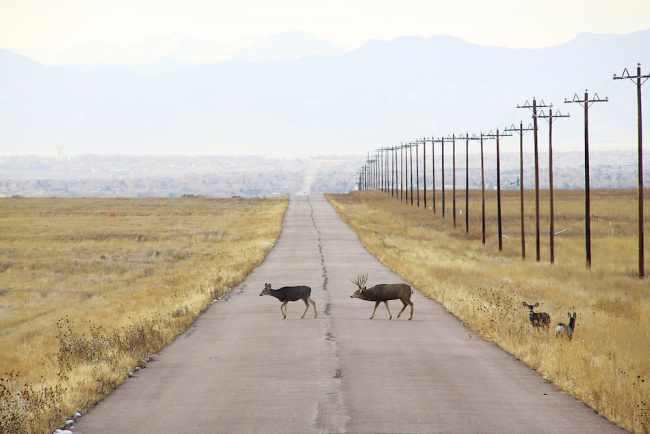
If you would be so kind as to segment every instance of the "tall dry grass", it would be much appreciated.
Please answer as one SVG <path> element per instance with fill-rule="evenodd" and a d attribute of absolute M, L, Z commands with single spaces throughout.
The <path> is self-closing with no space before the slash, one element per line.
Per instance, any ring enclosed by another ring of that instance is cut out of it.
<path fill-rule="evenodd" d="M 265 200 L 182 198 L 178 199 L 0 199 L 0 392 L 0 433 L 49 433 L 72 415 L 96 402 L 122 382 L 132 370 L 146 366 L 145 359 L 175 338 L 216 298 L 227 292 L 260 263 L 279 237 L 282 219 L 289 202 L 285 199 Z"/>
<path fill-rule="evenodd" d="M 438 300 L 469 327 L 531 366 L 559 388 L 572 394 L 609 419 L 635 433 L 650 433 L 650 285 L 647 279 L 638 279 L 636 216 L 637 205 L 635 191 L 592 191 L 592 214 L 599 218 L 592 220 L 592 269 L 586 267 L 584 231 L 584 194 L 579 191 L 555 191 L 556 231 L 567 231 L 555 237 L 555 265 L 549 263 L 548 212 L 548 191 L 542 193 L 541 220 L 542 234 L 541 261 L 536 263 L 534 192 L 525 192 L 526 261 L 521 259 L 520 212 L 519 192 L 503 192 L 504 250 L 498 251 L 495 192 L 487 192 L 487 244 L 482 244 L 480 192 L 471 191 L 469 206 L 469 233 L 465 233 L 465 201 L 464 190 L 457 195 L 457 228 L 453 224 L 451 192 L 446 192 L 446 218 L 441 218 L 441 191 L 436 196 L 437 213 L 423 207 L 423 198 L 419 208 L 396 201 L 388 192 L 356 192 L 345 195 L 328 195 L 329 200 L 343 218 L 359 235 L 365 246 L 386 265 L 429 297 Z M 538 310 L 549 313 L 552 321 L 550 330 L 532 328 L 524 302 L 541 304 Z M 568 323 L 567 312 L 577 312 L 577 325 L 572 341 L 555 337 L 554 327 L 559 321 Z"/>

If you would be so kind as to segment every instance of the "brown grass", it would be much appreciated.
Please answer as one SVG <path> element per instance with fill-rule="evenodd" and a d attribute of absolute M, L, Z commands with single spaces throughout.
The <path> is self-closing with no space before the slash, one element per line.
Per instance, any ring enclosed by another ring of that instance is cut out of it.
<path fill-rule="evenodd" d="M 48 433 L 76 412 L 92 405 L 122 382 L 134 368 L 146 366 L 144 360 L 179 335 L 216 298 L 226 293 L 260 263 L 279 237 L 283 215 L 288 205 L 288 200 L 264 200 L 183 198 L 179 199 L 2 199 L 0 206 L 0 372 L 0 433 Z"/>
<path fill-rule="evenodd" d="M 647 279 L 638 279 L 637 209 L 636 192 L 631 190 L 592 191 L 592 214 L 599 218 L 592 220 L 592 269 L 586 267 L 584 232 L 584 193 L 580 191 L 555 191 L 555 231 L 568 231 L 555 237 L 555 265 L 549 264 L 548 211 L 548 191 L 543 192 L 541 211 L 542 242 L 541 247 L 542 260 L 536 263 L 534 192 L 526 191 L 526 260 L 521 260 L 520 211 L 519 192 L 502 192 L 504 247 L 501 253 L 498 249 L 495 191 L 487 194 L 487 236 L 485 246 L 481 241 L 481 192 L 471 191 L 469 207 L 469 234 L 465 233 L 465 191 L 457 192 L 457 209 L 462 209 L 454 229 L 451 210 L 441 219 L 441 192 L 437 191 L 437 213 L 423 207 L 423 198 L 419 208 L 398 202 L 389 194 L 378 192 L 357 192 L 345 195 L 328 195 L 329 200 L 345 220 L 359 235 L 365 246 L 386 265 L 429 297 L 438 300 L 468 326 L 534 368 L 559 388 L 572 394 L 612 421 L 636 433 L 650 433 L 650 285 Z M 541 302 L 538 310 L 550 313 L 552 322 L 550 330 L 536 330 L 530 324 L 524 302 Z M 559 321 L 568 323 L 567 311 L 578 313 L 577 325 L 572 341 L 555 338 L 555 326 Z M 446 191 L 446 209 L 452 210 L 452 194 Z M 432 206 L 430 195 L 427 206 Z"/>

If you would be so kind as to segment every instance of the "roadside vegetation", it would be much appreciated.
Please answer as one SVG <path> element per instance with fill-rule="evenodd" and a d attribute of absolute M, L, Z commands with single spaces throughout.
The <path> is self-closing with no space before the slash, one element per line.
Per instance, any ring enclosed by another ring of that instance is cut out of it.
<path fill-rule="evenodd" d="M 328 199 L 345 221 L 357 232 L 367 249 L 395 272 L 426 295 L 440 302 L 470 328 L 514 355 L 564 391 L 573 395 L 612 421 L 635 433 L 650 433 L 650 278 L 638 279 L 637 202 L 636 190 L 592 190 L 592 268 L 588 271 L 586 264 L 584 228 L 584 192 L 573 190 L 555 191 L 555 232 L 566 231 L 555 236 L 555 264 L 550 264 L 549 243 L 548 191 L 541 198 L 541 262 L 536 262 L 534 191 L 526 191 L 525 229 L 526 259 L 521 258 L 519 191 L 502 192 L 503 224 L 503 252 L 498 251 L 496 192 L 486 192 L 486 245 L 482 244 L 481 191 L 470 191 L 469 216 L 469 233 L 465 233 L 465 192 L 457 192 L 457 228 L 453 227 L 452 194 L 446 191 L 446 217 L 442 219 L 440 190 L 436 194 L 437 213 L 423 207 L 423 197 L 419 207 L 397 201 L 391 194 L 376 191 L 356 192 L 344 195 L 327 195 Z M 541 304 L 536 311 L 549 313 L 551 328 L 532 327 L 524 302 Z M 577 325 L 571 341 L 555 337 L 555 326 L 560 322 L 569 323 L 568 313 L 577 312 Z M 430 195 L 426 205 L 433 206 Z"/>
<path fill-rule="evenodd" d="M 147 359 L 182 332 L 217 298 L 228 292 L 260 263 L 279 237 L 284 213 L 288 205 L 287 198 L 273 200 L 184 198 L 180 199 L 0 199 L 0 429 L 0 433 L 49 433 L 79 412 L 90 407 L 120 384 L 135 369 L 145 368 Z"/>

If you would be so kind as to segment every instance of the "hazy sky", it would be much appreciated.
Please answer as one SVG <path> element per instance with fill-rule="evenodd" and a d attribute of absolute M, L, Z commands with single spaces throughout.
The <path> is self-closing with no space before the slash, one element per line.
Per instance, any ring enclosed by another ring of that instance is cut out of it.
<path fill-rule="evenodd" d="M 548 0 L 542 1 L 506 0 L 227 0 L 0 0 L 0 49 L 63 49 L 73 45 L 86 45 L 94 40 L 124 46 L 135 44 L 152 37 L 175 34 L 222 43 L 230 43 L 243 38 L 259 38 L 298 29 L 335 43 L 357 47 L 372 39 L 388 40 L 405 35 L 428 36 L 445 34 L 483 45 L 496 45 L 514 48 L 536 48 L 561 44 L 568 41 L 581 32 L 625 34 L 650 27 L 650 0 Z"/>

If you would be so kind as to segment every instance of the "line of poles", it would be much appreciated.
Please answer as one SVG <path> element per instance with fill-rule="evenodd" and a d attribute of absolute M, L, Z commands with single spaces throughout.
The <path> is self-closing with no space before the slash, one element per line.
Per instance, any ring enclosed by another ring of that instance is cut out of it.
<path fill-rule="evenodd" d="M 538 119 L 546 119 L 549 125 L 549 158 L 550 244 L 550 263 L 555 263 L 554 232 L 553 161 L 553 124 L 556 119 L 570 117 L 557 110 L 553 111 L 553 106 L 533 98 L 532 104 L 527 101 L 516 107 L 532 110 L 532 124 L 524 128 L 523 122 L 500 131 L 476 134 L 453 134 L 446 137 L 426 137 L 391 147 L 380 148 L 368 154 L 365 165 L 359 170 L 358 190 L 379 190 L 390 194 L 395 200 L 420 207 L 420 163 L 419 152 L 421 146 L 423 155 L 424 207 L 437 213 L 436 194 L 436 144 L 440 144 L 441 160 L 441 215 L 445 219 L 447 209 L 445 175 L 445 144 L 451 145 L 452 161 L 452 203 L 453 227 L 457 228 L 456 191 L 456 142 L 465 142 L 465 231 L 469 234 L 469 141 L 480 143 L 482 243 L 486 243 L 484 144 L 490 140 L 495 140 L 497 165 L 496 177 L 498 238 L 499 250 L 503 249 L 502 239 L 501 190 L 500 138 L 519 134 L 520 168 L 519 174 L 521 247 L 522 260 L 526 258 L 524 210 L 523 135 L 529 131 L 533 131 L 536 241 L 536 261 L 541 261 L 538 124 Z M 641 66 L 637 65 L 636 75 L 631 75 L 626 68 L 620 76 L 614 75 L 613 80 L 628 79 L 636 83 L 637 89 L 638 123 L 638 193 L 639 279 L 644 277 L 643 178 L 642 173 L 642 128 L 641 87 L 650 76 L 641 74 Z M 585 175 L 585 247 L 587 268 L 591 267 L 591 248 L 589 162 L 588 110 L 591 105 L 609 100 L 599 98 L 597 94 L 591 97 L 586 90 L 583 98 L 576 94 L 571 100 L 565 99 L 564 104 L 577 103 L 584 109 Z M 430 151 L 433 193 L 431 206 L 427 207 L 427 148 L 430 144 Z M 415 170 L 413 158 L 415 152 Z"/>

